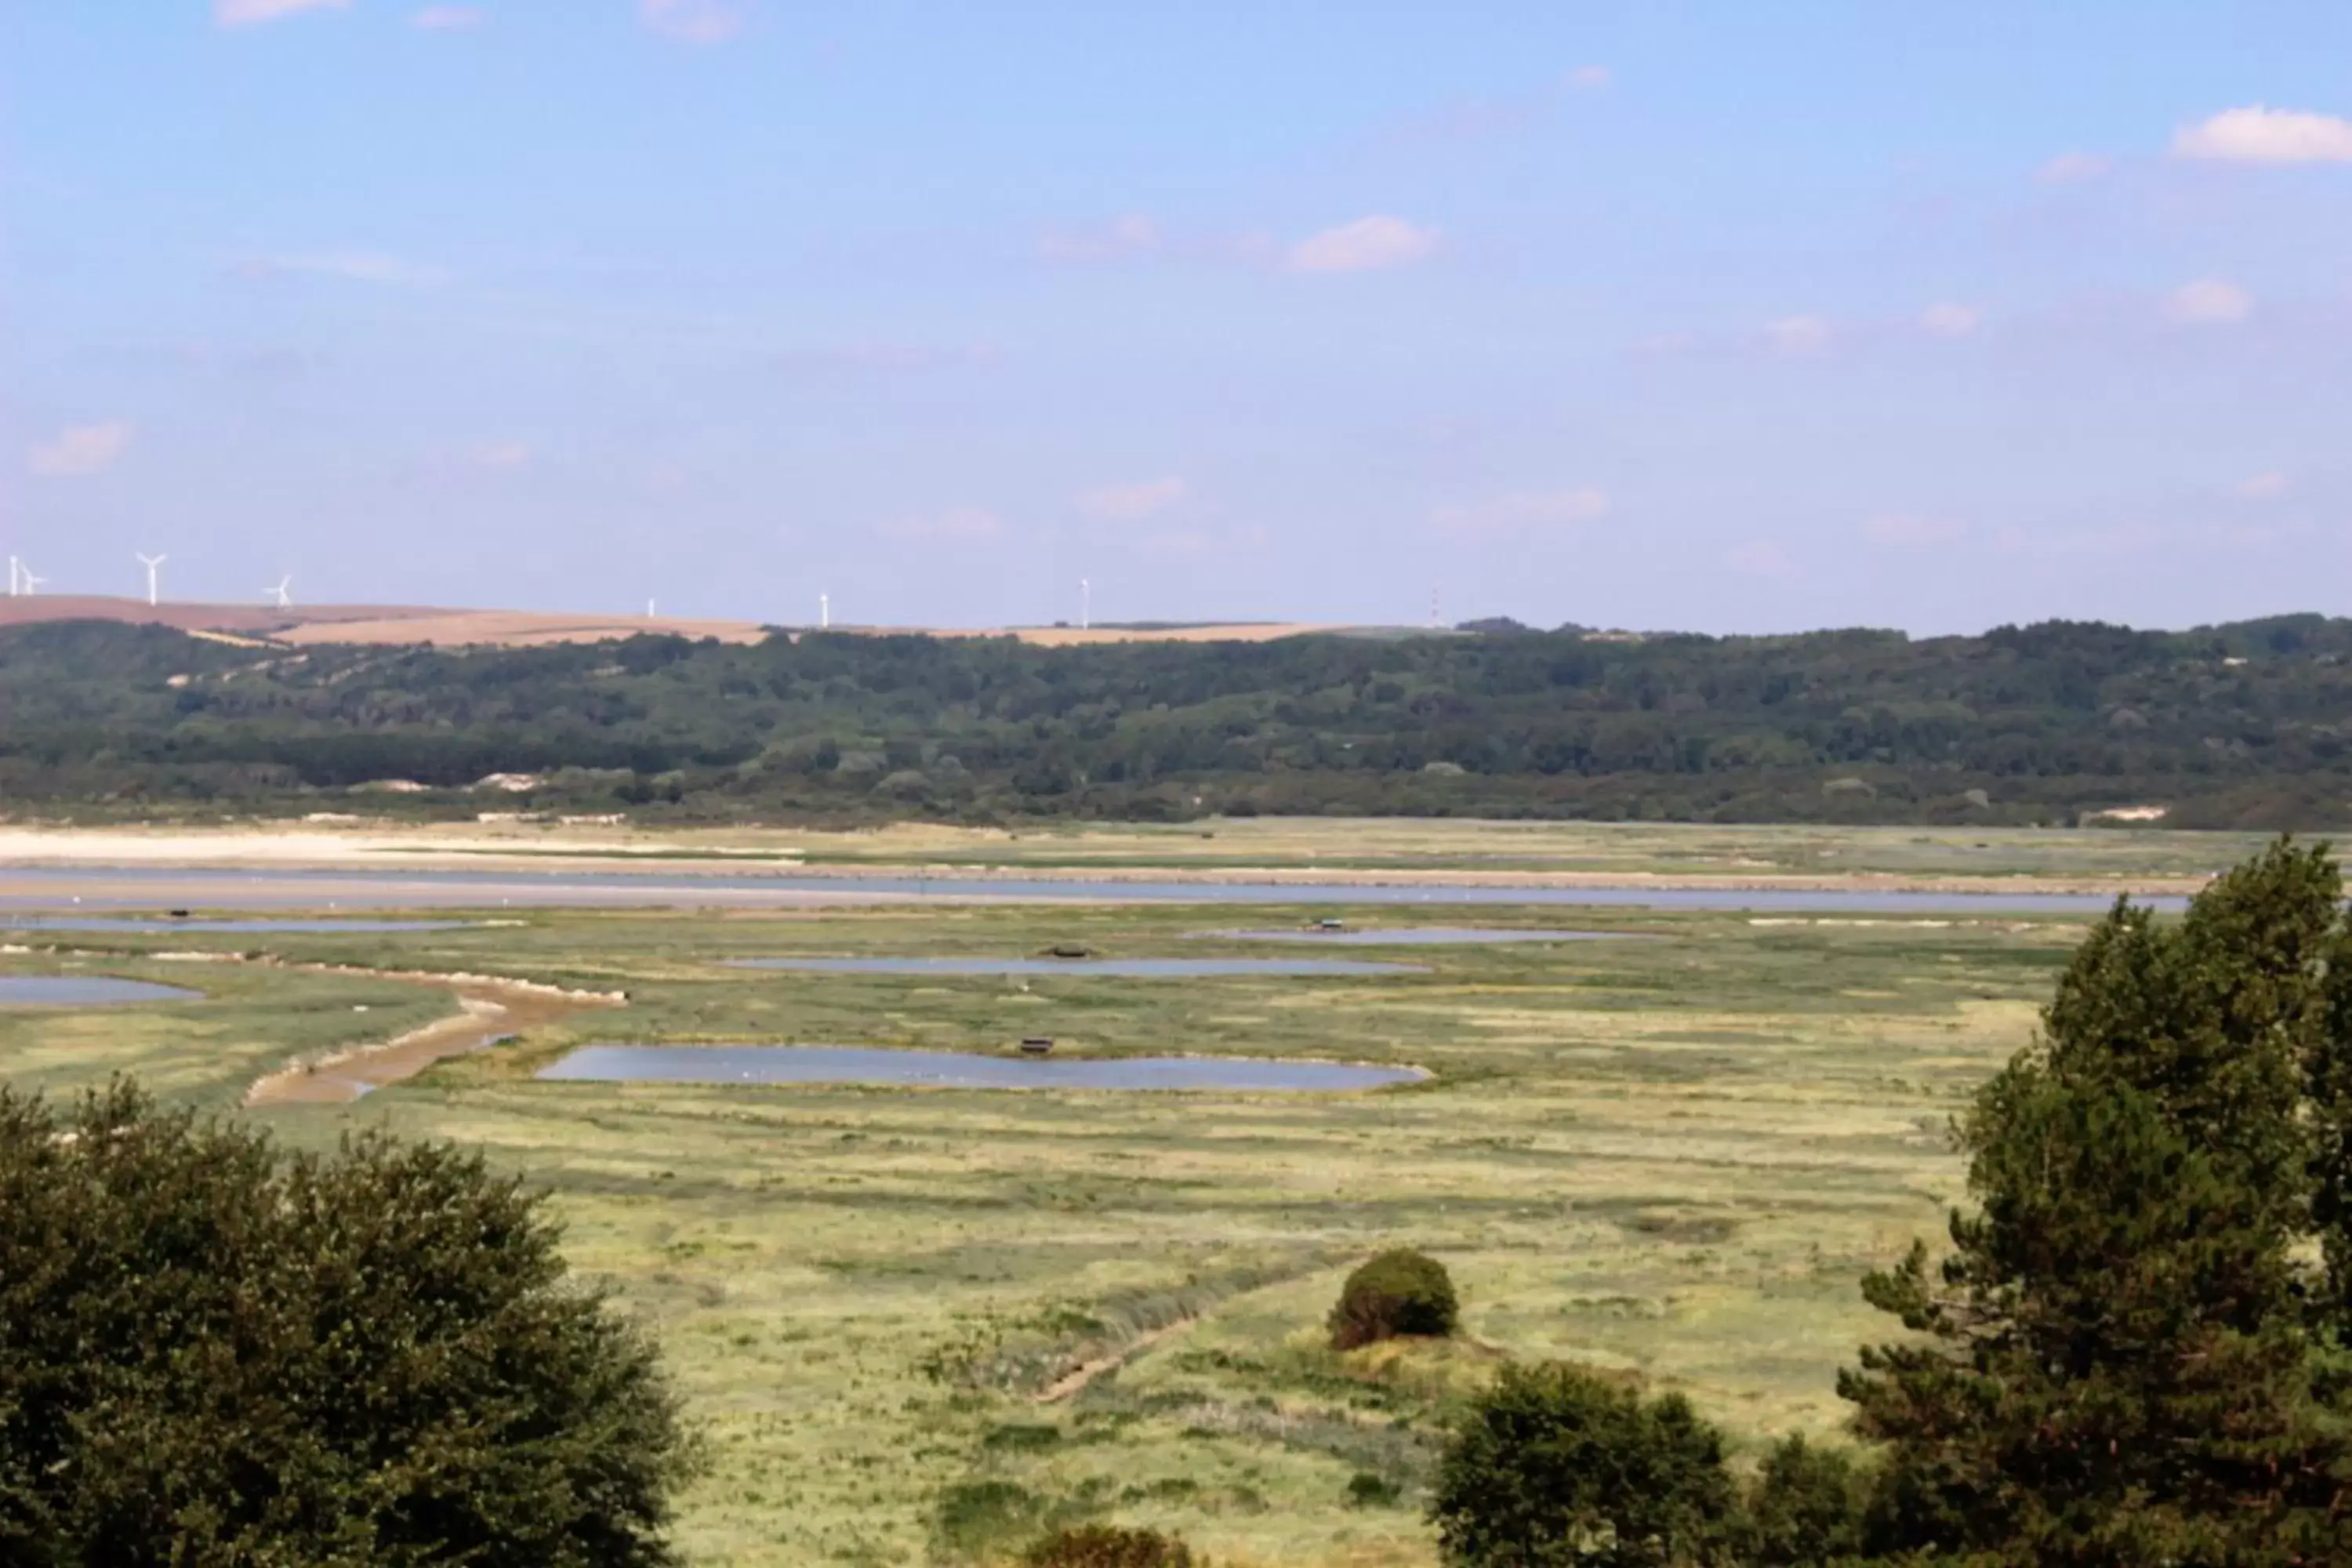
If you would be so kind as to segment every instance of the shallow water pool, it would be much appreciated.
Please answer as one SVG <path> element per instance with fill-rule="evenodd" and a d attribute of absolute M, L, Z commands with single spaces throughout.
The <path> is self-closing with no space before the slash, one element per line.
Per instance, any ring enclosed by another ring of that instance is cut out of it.
<path fill-rule="evenodd" d="M 1415 1069 L 1319 1062 L 1217 1058 L 1149 1058 L 1061 1059 L 829 1047 L 656 1047 L 603 1045 L 580 1047 L 537 1075 L 544 1080 L 784 1084 L 858 1084 L 971 1089 L 1037 1089 L 1138 1090 L 1350 1091 L 1418 1080 L 1427 1076 Z"/>
<path fill-rule="evenodd" d="M 59 915 L 17 920 L 0 925 L 0 932 L 37 932 L 42 931 L 141 933 L 256 933 L 384 934 L 465 930 L 478 922 L 456 921 L 321 918 L 318 919 L 120 917 Z"/>
<path fill-rule="evenodd" d="M 1318 930 L 1311 928 L 1286 928 L 1220 931 L 1191 933 L 1202 939 L 1297 942 L 1322 945 L 1391 946 L 1498 944 L 1615 940 L 1643 940 L 1641 933 L 1561 930 L 1426 926 L 1411 928 Z"/>
<path fill-rule="evenodd" d="M 1135 958 L 1124 959 L 909 957 L 779 957 L 726 961 L 730 967 L 802 972 L 941 976 L 1053 975 L 1077 978 L 1192 978 L 1219 976 L 1365 976 L 1427 973 L 1422 965 L 1345 960 Z"/>
<path fill-rule="evenodd" d="M 104 976 L 37 976 L 0 975 L 0 1006 L 90 1006 L 201 1000 L 202 993 L 173 986 Z"/>

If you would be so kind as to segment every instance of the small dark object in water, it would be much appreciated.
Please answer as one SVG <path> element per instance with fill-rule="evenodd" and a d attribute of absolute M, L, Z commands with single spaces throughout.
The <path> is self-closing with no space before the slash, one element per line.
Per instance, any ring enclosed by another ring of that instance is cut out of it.
<path fill-rule="evenodd" d="M 1023 1038 L 1020 1043 L 1020 1049 L 1025 1053 L 1034 1055 L 1043 1055 L 1052 1051 L 1055 1042 L 1051 1037 L 1032 1037 Z"/>
<path fill-rule="evenodd" d="M 1055 944 L 1048 949 L 1048 956 L 1063 959 L 1082 959 L 1093 956 L 1092 950 L 1082 944 L 1064 942 Z"/>
<path fill-rule="evenodd" d="M 187 909 L 172 909 L 167 911 L 168 918 L 178 920 L 184 920 L 190 918 L 192 912 Z"/>

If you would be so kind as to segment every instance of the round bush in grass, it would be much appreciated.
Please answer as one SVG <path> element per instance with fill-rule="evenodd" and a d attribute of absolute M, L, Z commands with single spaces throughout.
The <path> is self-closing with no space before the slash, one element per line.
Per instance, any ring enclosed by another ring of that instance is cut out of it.
<path fill-rule="evenodd" d="M 1060 1530 L 1032 1547 L 1023 1560 L 1027 1568 L 1193 1568 L 1193 1558 L 1182 1540 L 1149 1530 L 1131 1530 L 1102 1525 L 1088 1525 Z"/>
<path fill-rule="evenodd" d="M 1570 1365 L 1510 1366 L 1461 1420 L 1440 1463 L 1431 1512 L 1439 1529 L 1442 1559 L 1455 1568 L 1648 1568 L 1737 1561 L 1764 1563 L 1789 1559 L 1733 1557 L 1738 1497 L 1719 1435 L 1677 1394 L 1649 1401 L 1625 1383 Z M 1802 1562 L 1829 1561 L 1808 1551 Z"/>
<path fill-rule="evenodd" d="M 1344 1351 L 1397 1337 L 1445 1337 L 1454 1332 L 1458 1319 L 1458 1301 L 1447 1271 L 1437 1261 L 1418 1251 L 1402 1248 L 1383 1252 L 1350 1273 L 1328 1320 L 1334 1349 Z"/>

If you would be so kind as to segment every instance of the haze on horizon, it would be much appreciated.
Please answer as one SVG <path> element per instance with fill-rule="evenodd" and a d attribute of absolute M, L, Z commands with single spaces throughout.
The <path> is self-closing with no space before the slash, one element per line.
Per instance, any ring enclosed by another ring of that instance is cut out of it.
<path fill-rule="evenodd" d="M 137 551 L 167 552 L 170 597 L 257 602 L 288 572 L 299 599 L 613 609 L 803 623 L 824 590 L 845 621 L 973 626 L 1076 618 L 1081 576 L 1097 617 L 1423 622 L 1431 613 L 1733 632 L 1868 623 L 1933 634 L 2059 616 L 2176 626 L 2291 610 L 2352 613 L 2352 6 L 2300 0 L 2221 6 L 1873 5 L 1855 0 L 1155 7 L 689 0 L 172 0 L 165 4 L 0 6 L 0 549 L 28 558 L 54 593 L 138 592 Z"/>

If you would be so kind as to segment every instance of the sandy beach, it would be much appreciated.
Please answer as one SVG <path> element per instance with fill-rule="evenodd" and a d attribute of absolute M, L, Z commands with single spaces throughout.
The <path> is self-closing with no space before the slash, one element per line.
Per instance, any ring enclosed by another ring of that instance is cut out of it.
<path fill-rule="evenodd" d="M 668 879 L 773 877 L 799 883 L 905 877 L 933 883 L 1013 878 L 1034 882 L 1255 884 L 1777 892 L 1909 892 L 2097 896 L 2189 894 L 2204 885 L 2204 876 L 2168 872 L 1961 875 L 1867 870 L 1814 873 L 1696 867 L 1689 869 L 1530 869 L 1391 863 L 1374 868 L 1328 864 L 1311 850 L 1286 863 L 1190 865 L 1200 846 L 1171 839 L 1140 842 L 1142 852 L 1111 863 L 1040 864 L 1001 851 L 1010 837 L 999 831 L 923 828 L 854 836 L 717 829 L 656 835 L 612 828 L 480 830 L 465 825 L 350 826 L 289 823 L 219 828 L 67 828 L 0 825 L 0 869 L 126 872 L 166 896 L 173 869 L 303 873 L 509 873 L 522 878 L 638 875 Z M 865 850 L 854 863 L 812 863 L 803 858 L 805 842 L 854 837 Z M 338 897 L 331 882 L 317 889 L 322 902 Z M 946 864 L 939 857 L 943 849 L 971 855 Z M 894 838 L 908 858 L 890 858 Z"/>

